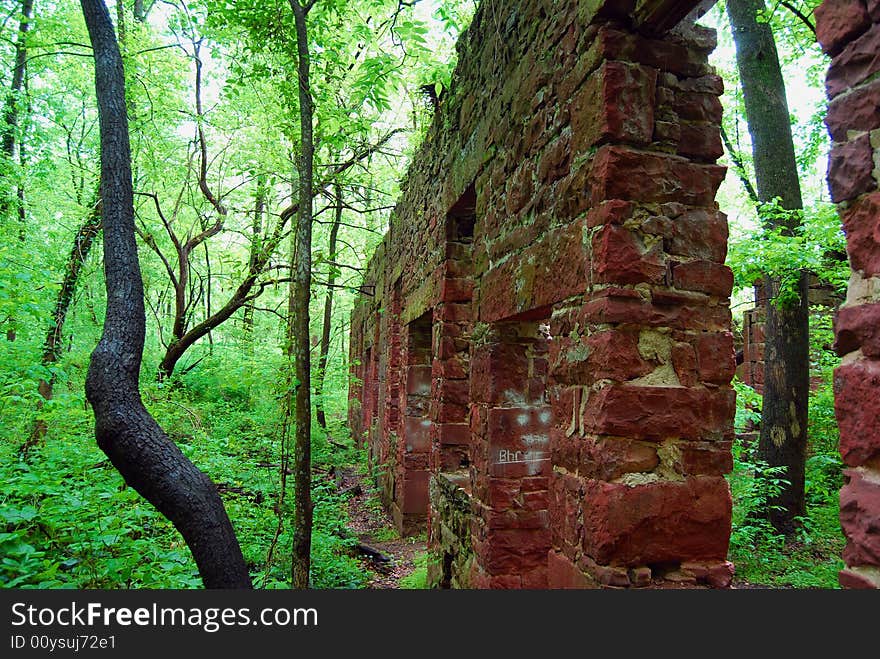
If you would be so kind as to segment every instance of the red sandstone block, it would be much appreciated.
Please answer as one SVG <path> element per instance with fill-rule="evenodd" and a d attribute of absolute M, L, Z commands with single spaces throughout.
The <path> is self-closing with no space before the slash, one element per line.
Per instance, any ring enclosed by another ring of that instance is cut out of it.
<path fill-rule="evenodd" d="M 584 244 L 582 221 L 577 221 L 547 233 L 543 238 L 529 249 L 530 258 L 533 268 L 532 291 L 530 309 L 542 308 L 585 291 L 587 283 L 587 259 Z"/>
<path fill-rule="evenodd" d="M 698 382 L 697 371 L 697 359 L 695 350 L 689 343 L 674 343 L 671 352 L 672 365 L 681 385 L 687 387 L 695 386 Z"/>
<path fill-rule="evenodd" d="M 430 419 L 423 417 L 412 417 L 408 416 L 404 418 L 404 440 L 403 444 L 407 452 L 414 452 L 419 453 L 429 451 L 431 445 L 430 438 L 432 425 Z"/>
<path fill-rule="evenodd" d="M 471 442 L 471 430 L 468 424 L 443 424 L 438 426 L 437 425 L 439 442 L 441 446 L 453 445 L 468 446 Z"/>
<path fill-rule="evenodd" d="M 865 357 L 880 358 L 880 303 L 853 306 L 845 306 L 840 308 L 835 318 L 835 349 L 838 355 L 842 356 L 850 352 L 861 349 Z"/>
<path fill-rule="evenodd" d="M 578 471 L 580 477 L 609 481 L 619 478 L 628 473 L 650 472 L 658 466 L 659 460 L 655 446 L 645 442 L 634 441 L 622 438 L 589 438 L 574 437 L 574 443 L 580 448 Z"/>
<path fill-rule="evenodd" d="M 859 88 L 847 95 L 835 98 L 829 105 L 826 120 L 832 139 L 836 142 L 843 142 L 847 140 L 848 131 L 869 131 L 880 127 L 880 79 Z"/>
<path fill-rule="evenodd" d="M 549 406 L 540 407 L 506 408 L 491 408 L 488 413 L 488 438 L 492 448 L 500 448 L 518 451 L 527 451 L 545 453 L 549 452 L 549 431 L 552 425 L 552 412 Z"/>
<path fill-rule="evenodd" d="M 865 576 L 849 570 L 841 570 L 838 574 L 840 586 L 845 589 L 877 589 L 877 584 Z"/>
<path fill-rule="evenodd" d="M 448 278 L 443 280 L 441 292 L 441 301 L 456 303 L 468 302 L 472 299 L 473 293 L 473 280 L 469 279 L 450 279 Z"/>
<path fill-rule="evenodd" d="M 470 380 L 470 398 L 475 401 L 500 404 L 511 403 L 525 399 L 525 387 L 529 372 L 529 362 L 523 346 L 507 343 L 481 345 L 475 347 L 470 364 L 471 375 Z"/>
<path fill-rule="evenodd" d="M 446 303 L 441 305 L 436 309 L 440 320 L 444 322 L 461 323 L 466 324 L 472 322 L 474 317 L 473 306 L 469 303 Z"/>
<path fill-rule="evenodd" d="M 590 196 L 595 205 L 605 199 L 621 199 L 648 202 L 669 202 L 674 201 L 697 206 L 712 207 L 717 189 L 725 175 L 726 168 L 716 165 L 696 164 L 680 158 L 651 152 L 642 152 L 614 145 L 601 147 L 592 161 L 588 178 L 591 192 Z"/>
<path fill-rule="evenodd" d="M 430 475 L 428 471 L 409 471 L 406 475 L 403 485 L 404 493 L 404 499 L 402 510 L 404 514 L 427 514 L 429 504 L 428 485 Z"/>
<path fill-rule="evenodd" d="M 832 200 L 837 203 L 854 199 L 862 194 L 876 189 L 877 184 L 872 175 L 874 166 L 873 161 L 873 151 L 868 134 L 864 134 L 851 141 L 833 146 L 830 154 L 827 178 Z"/>
<path fill-rule="evenodd" d="M 816 26 L 816 37 L 824 52 L 830 55 L 836 54 L 854 38 L 858 36 L 868 28 L 870 22 L 864 2 L 860 0 L 826 0 L 814 10 Z"/>
<path fill-rule="evenodd" d="M 635 205 L 634 203 L 622 200 L 615 199 L 604 201 L 589 210 L 586 221 L 589 228 L 609 224 L 621 225 L 632 216 Z"/>
<path fill-rule="evenodd" d="M 485 541 L 474 541 L 474 549 L 476 560 L 487 573 L 494 575 L 516 573 L 546 565 L 547 553 L 550 548 L 550 531 L 546 529 L 490 529 L 486 531 Z"/>
<path fill-rule="evenodd" d="M 880 567 L 880 484 L 867 478 L 860 470 L 850 469 L 845 471 L 846 482 L 840 493 L 840 520 L 847 542 L 843 557 L 848 566 L 870 565 Z"/>
<path fill-rule="evenodd" d="M 676 288 L 680 289 L 700 292 L 722 298 L 729 298 L 733 285 L 733 272 L 728 266 L 719 264 L 710 261 L 698 260 L 673 265 L 673 283 Z"/>
<path fill-rule="evenodd" d="M 580 569 L 570 559 L 560 552 L 552 550 L 548 552 L 548 587 L 551 589 L 587 589 L 595 587 L 594 582 L 587 578 Z"/>
<path fill-rule="evenodd" d="M 696 93 L 678 92 L 673 95 L 671 107 L 681 120 L 703 122 L 715 125 L 717 131 L 721 121 L 723 110 L 719 95 L 712 93 Z"/>
<path fill-rule="evenodd" d="M 468 416 L 468 406 L 449 402 L 439 402 L 436 406 L 432 405 L 432 418 L 435 422 L 443 424 L 450 423 L 463 423 L 467 422 Z"/>
<path fill-rule="evenodd" d="M 521 573 L 522 585 L 523 589 L 548 589 L 548 570 L 546 565 L 541 565 L 531 570 L 525 571 Z"/>
<path fill-rule="evenodd" d="M 406 393 L 410 395 L 425 396 L 430 395 L 432 379 L 430 366 L 415 365 L 407 367 Z"/>
<path fill-rule="evenodd" d="M 853 468 L 862 465 L 880 452 L 880 370 L 880 361 L 869 359 L 861 359 L 838 367 L 834 373 L 835 408 L 840 434 L 840 452 L 844 462 Z"/>
<path fill-rule="evenodd" d="M 696 349 L 700 378 L 705 382 L 722 385 L 728 385 L 732 379 L 735 370 L 736 360 L 732 334 L 728 332 L 701 333 L 696 342 Z"/>
<path fill-rule="evenodd" d="M 593 237 L 592 267 L 595 281 L 601 283 L 634 284 L 643 282 L 654 283 L 662 282 L 666 273 L 666 266 L 660 243 L 655 243 L 651 249 L 647 250 L 640 246 L 632 232 L 616 225 L 605 225 Z"/>
<path fill-rule="evenodd" d="M 582 153 L 595 144 L 611 141 L 645 145 L 651 142 L 654 122 L 653 108 L 657 71 L 635 64 L 607 60 L 591 74 L 572 100 L 571 110 L 572 146 L 576 153 Z"/>
<path fill-rule="evenodd" d="M 445 379 L 440 381 L 439 385 L 435 389 L 435 396 L 438 396 L 440 400 L 456 403 L 465 406 L 469 405 L 470 399 L 469 393 L 470 387 L 468 380 L 455 380 Z"/>
<path fill-rule="evenodd" d="M 549 185 L 569 174 L 572 150 L 571 137 L 568 133 L 563 133 L 560 137 L 546 147 L 538 161 L 537 175 L 540 181 L 545 185 Z"/>
<path fill-rule="evenodd" d="M 717 124 L 701 123 L 682 123 L 679 127 L 679 138 L 676 153 L 704 163 L 713 163 L 724 154 L 720 131 Z"/>
<path fill-rule="evenodd" d="M 672 238 L 664 241 L 664 248 L 666 252 L 672 255 L 690 258 L 698 258 L 722 264 L 726 259 L 728 235 L 728 225 L 726 215 L 716 210 L 695 209 L 683 213 L 672 220 Z"/>
<path fill-rule="evenodd" d="M 847 249 L 852 267 L 855 271 L 863 271 L 863 276 L 868 277 L 880 274 L 880 192 L 874 192 L 856 201 L 843 214 L 843 224 L 847 239 Z"/>
<path fill-rule="evenodd" d="M 455 379 L 467 379 L 469 371 L 469 363 L 468 354 L 461 352 L 446 358 L 438 358 L 433 360 L 432 369 L 432 377 L 436 378 Z"/>
<path fill-rule="evenodd" d="M 568 337 L 554 339 L 551 348 L 555 354 L 553 361 L 552 378 L 555 383 L 589 385 L 600 379 L 609 379 L 624 381 L 636 378 L 646 374 L 653 370 L 650 364 L 641 357 L 638 348 L 638 336 L 636 332 L 620 330 L 610 330 L 575 339 Z M 560 418 L 568 418 L 570 414 Z"/>
<path fill-rule="evenodd" d="M 591 394 L 586 406 L 583 422 L 586 430 L 593 433 L 659 441 L 670 438 L 713 440 L 723 439 L 732 432 L 732 422 L 735 409 L 735 393 L 729 388 L 714 389 L 652 386 L 611 385 Z"/>
<path fill-rule="evenodd" d="M 880 23 L 876 23 L 863 34 L 847 44 L 840 53 L 833 58 L 826 77 L 826 89 L 828 96 L 832 98 L 849 89 L 866 79 L 880 69 Z"/>
<path fill-rule="evenodd" d="M 683 482 L 657 482 L 633 487 L 591 480 L 585 485 L 584 528 L 584 552 L 598 563 L 635 566 L 653 563 L 694 560 L 725 560 L 730 533 L 732 502 L 724 477 L 689 477 Z"/>
<path fill-rule="evenodd" d="M 398 466 L 400 473 L 403 474 L 413 471 L 425 471 L 428 469 L 429 461 L 429 456 L 427 452 L 423 452 L 419 453 L 404 453 L 402 462 Z"/>
<path fill-rule="evenodd" d="M 494 510 L 489 508 L 484 508 L 483 517 L 489 530 L 498 530 L 502 529 L 533 530 L 549 529 L 549 513 L 547 509 L 533 511 L 517 509 Z"/>
<path fill-rule="evenodd" d="M 629 32 L 625 32 L 609 27 L 602 27 L 599 31 L 594 47 L 607 59 L 633 61 L 638 63 L 682 76 L 693 77 L 702 76 L 709 72 L 706 56 L 679 44 L 666 40 L 662 41 L 646 38 Z"/>
<path fill-rule="evenodd" d="M 730 472 L 733 467 L 733 462 L 731 450 L 732 442 L 726 441 L 718 441 L 714 442 L 683 442 L 678 444 L 679 452 L 679 457 L 677 461 L 677 470 L 684 475 L 701 475 L 720 476 Z"/>
<path fill-rule="evenodd" d="M 733 563 L 726 561 L 686 561 L 681 564 L 680 571 L 686 575 L 692 575 L 700 581 L 706 583 L 712 587 L 721 589 L 729 587 L 735 572 Z"/>
<path fill-rule="evenodd" d="M 729 328 L 731 320 L 729 306 L 708 306 L 701 300 L 690 298 L 682 294 L 674 295 L 664 291 L 655 290 L 653 294 L 654 304 L 642 300 L 616 297 L 598 299 L 587 303 L 582 310 L 582 317 L 588 323 L 628 323 L 656 327 L 671 327 L 677 329 L 720 331 Z"/>

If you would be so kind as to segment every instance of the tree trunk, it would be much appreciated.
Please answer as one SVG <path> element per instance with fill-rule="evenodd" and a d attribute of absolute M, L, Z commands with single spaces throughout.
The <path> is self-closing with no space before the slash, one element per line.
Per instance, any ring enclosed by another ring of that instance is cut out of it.
<path fill-rule="evenodd" d="M 18 34 L 17 40 L 15 44 L 15 59 L 11 84 L 4 114 L 4 127 L 2 145 L 3 152 L 10 161 L 14 161 L 16 144 L 16 132 L 18 128 L 18 117 L 19 97 L 24 87 L 27 58 L 27 46 L 26 39 L 33 7 L 33 0 L 22 0 Z"/>
<path fill-rule="evenodd" d="M 336 275 L 336 250 L 339 227 L 342 219 L 342 204 L 343 200 L 341 187 L 337 182 L 335 189 L 336 210 L 334 223 L 331 227 L 328 247 L 330 266 L 328 274 L 327 289 L 325 300 L 319 359 L 318 379 L 315 386 L 316 402 L 316 418 L 323 430 L 327 430 L 326 416 L 323 400 L 324 384 L 330 343 L 333 298 Z"/>
<path fill-rule="evenodd" d="M 292 587 L 296 589 L 309 589 L 310 559 L 312 524 L 311 474 L 310 327 L 309 309 L 311 276 L 312 203 L 314 145 L 313 136 L 313 110 L 310 89 L 310 62 L 308 48 L 307 15 L 311 5 L 303 6 L 296 0 L 289 0 L 295 19 L 298 61 L 297 78 L 298 82 L 301 146 L 299 161 L 299 209 L 297 229 L 295 233 L 296 261 L 291 293 L 293 301 L 292 344 L 295 367 L 296 424 L 294 450 L 295 515 L 292 566 Z"/>
<path fill-rule="evenodd" d="M 4 112 L 4 123 L 2 129 L 2 150 L 10 168 L 14 167 L 16 156 L 16 138 L 19 127 L 18 112 L 21 91 L 24 89 L 27 59 L 27 46 L 26 39 L 33 7 L 33 0 L 22 0 L 17 39 L 15 45 L 15 57 L 10 91 L 6 100 Z M 0 217 L 6 217 L 14 205 L 19 224 L 19 240 L 24 243 L 27 237 L 23 186 L 20 181 L 16 185 L 14 196 L 11 190 L 0 190 Z M 7 341 L 12 342 L 17 338 L 14 320 L 6 333 Z M 19 164 L 23 166 L 24 158 L 19 147 Z"/>
<path fill-rule="evenodd" d="M 41 360 L 42 365 L 49 370 L 60 358 L 64 324 L 74 295 L 81 271 L 88 257 L 95 239 L 101 230 L 100 196 L 95 202 L 85 222 L 76 233 L 67 264 L 61 288 L 58 293 L 50 325 L 45 338 Z M 47 429 L 46 421 L 38 414 L 30 436 L 20 450 L 25 454 L 45 436 Z M 52 400 L 55 375 L 52 371 L 48 377 L 39 381 L 38 390 L 43 400 Z M 42 409 L 43 401 L 38 402 L 38 411 Z"/>
<path fill-rule="evenodd" d="M 258 257 L 262 250 L 261 244 L 262 228 L 262 219 L 265 208 L 267 182 L 265 174 L 258 174 L 252 222 L 252 237 L 249 254 L 249 261 L 248 265 L 249 271 L 254 271 Z M 253 320 L 254 310 L 253 305 L 249 304 L 245 308 L 243 316 L 243 324 L 246 340 L 250 345 L 252 342 Z"/>
<path fill-rule="evenodd" d="M 769 499 L 768 518 L 778 531 L 789 535 L 796 527 L 796 517 L 804 514 L 804 473 L 807 436 L 809 385 L 809 319 L 807 274 L 802 271 L 797 288 L 800 300 L 784 307 L 777 302 L 780 280 L 770 277 L 764 278 L 766 315 L 765 372 L 761 432 L 757 456 L 773 467 L 785 467 L 782 477 L 789 482 L 783 485 L 780 494 Z M 784 83 L 772 32 L 768 23 L 758 21 L 758 13 L 765 10 L 764 0 L 728 0 L 727 7 L 732 29 L 752 146 L 759 200 L 766 203 L 778 197 L 784 210 L 802 209 L 802 202 Z M 798 214 L 792 213 L 777 225 L 787 232 L 794 231 L 800 222 Z"/>
<path fill-rule="evenodd" d="M 101 188 L 105 278 L 107 305 L 102 337 L 92 354 L 86 380 L 86 394 L 95 414 L 97 443 L 127 482 L 173 523 L 189 546 L 206 588 L 248 588 L 252 585 L 235 533 L 214 484 L 186 458 L 147 411 L 142 402 L 138 385 L 146 327 L 143 286 L 136 244 L 129 135 L 125 101 L 125 84 L 122 60 L 108 10 L 101 0 L 80 0 L 94 55 L 101 144 Z"/>

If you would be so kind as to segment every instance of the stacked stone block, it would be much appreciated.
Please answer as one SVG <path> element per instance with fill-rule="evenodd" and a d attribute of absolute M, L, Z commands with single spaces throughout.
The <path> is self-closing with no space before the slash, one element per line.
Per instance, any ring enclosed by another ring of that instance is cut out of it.
<path fill-rule="evenodd" d="M 845 483 L 840 495 L 840 519 L 847 542 L 844 554 L 846 569 L 840 572 L 840 585 L 853 588 L 880 588 L 880 188 L 880 2 L 873 0 L 827 0 L 815 11 L 818 39 L 824 51 L 832 58 L 826 79 L 829 103 L 826 121 L 833 143 L 827 175 L 832 199 L 839 204 L 852 270 L 847 297 L 836 318 L 836 350 L 843 360 L 834 377 L 836 411 L 840 432 L 840 452 L 846 466 Z"/>

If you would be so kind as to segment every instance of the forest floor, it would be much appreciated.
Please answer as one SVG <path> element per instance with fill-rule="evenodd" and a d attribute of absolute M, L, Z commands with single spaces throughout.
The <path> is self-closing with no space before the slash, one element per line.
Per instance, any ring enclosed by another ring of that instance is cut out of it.
<path fill-rule="evenodd" d="M 378 492 L 366 475 L 360 473 L 356 467 L 342 469 L 339 490 L 352 492 L 348 505 L 348 528 L 357 538 L 360 545 L 361 562 L 370 575 L 367 589 L 424 588 L 423 562 L 426 550 L 426 537 L 424 533 L 418 536 L 402 538 L 397 532 L 390 517 L 381 505 Z"/>

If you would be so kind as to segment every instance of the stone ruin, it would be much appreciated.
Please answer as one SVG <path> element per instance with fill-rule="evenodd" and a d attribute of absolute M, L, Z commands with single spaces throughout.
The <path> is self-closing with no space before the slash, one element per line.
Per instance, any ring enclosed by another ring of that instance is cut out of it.
<path fill-rule="evenodd" d="M 727 558 L 732 500 L 724 476 L 732 467 L 734 352 L 729 301 L 733 278 L 726 261 L 728 222 L 714 200 L 726 168 L 719 166 L 722 81 L 706 60 L 716 44 L 715 32 L 693 22 L 710 5 L 693 0 L 484 0 L 458 45 L 459 65 L 409 172 L 389 230 L 370 263 L 351 323 L 350 425 L 355 438 L 366 443 L 383 499 L 401 533 L 428 531 L 431 585 L 456 588 L 727 587 L 734 571 Z M 842 584 L 880 586 L 880 426 L 876 421 L 880 398 L 880 198 L 877 167 L 880 34 L 878 0 L 836 0 L 816 11 L 822 46 L 834 56 L 829 74 L 829 124 L 834 142 L 829 178 L 835 201 L 841 202 L 855 276 L 838 322 L 838 351 L 848 355 L 836 375 L 843 455 L 849 469 L 840 514 L 849 541 Z"/>

